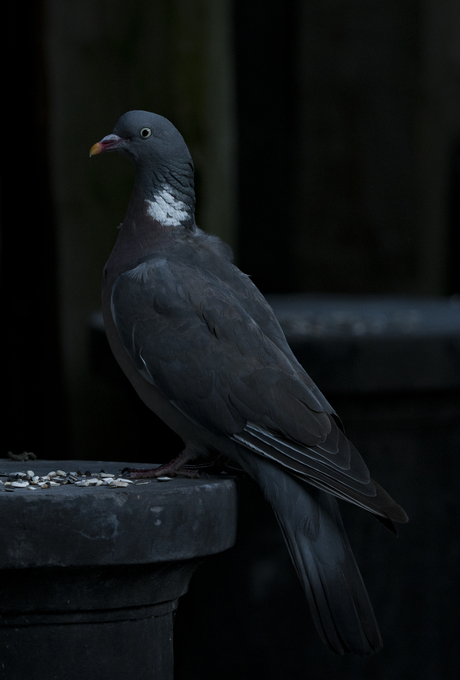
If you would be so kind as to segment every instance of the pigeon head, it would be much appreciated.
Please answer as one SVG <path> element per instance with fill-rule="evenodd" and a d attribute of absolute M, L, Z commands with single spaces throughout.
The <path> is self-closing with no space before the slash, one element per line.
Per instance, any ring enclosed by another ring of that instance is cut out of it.
<path fill-rule="evenodd" d="M 144 201 L 147 214 L 160 223 L 166 226 L 194 226 L 194 168 L 191 156 L 182 136 L 172 123 L 162 116 L 150 112 L 137 110 L 125 113 L 118 121 L 113 132 L 91 147 L 90 156 L 110 151 L 118 151 L 134 162 L 136 170 L 136 181 L 133 196 L 134 201 Z"/>

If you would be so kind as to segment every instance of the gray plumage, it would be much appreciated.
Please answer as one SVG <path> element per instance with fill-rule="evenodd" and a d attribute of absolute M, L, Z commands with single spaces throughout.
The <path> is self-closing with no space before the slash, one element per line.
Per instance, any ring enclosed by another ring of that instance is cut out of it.
<path fill-rule="evenodd" d="M 365 656 L 382 646 L 377 623 L 344 530 L 335 495 L 369 511 L 391 528 L 394 522 L 407 522 L 406 513 L 372 480 L 362 458 L 344 434 L 338 416 L 293 355 L 271 308 L 249 278 L 232 264 L 230 249 L 217 239 L 197 229 L 194 216 L 193 163 L 183 138 L 169 121 L 153 113 L 133 111 L 122 116 L 112 133 L 91 148 L 91 155 L 115 149 L 133 160 L 136 168 L 135 184 L 127 213 L 114 248 L 104 270 L 102 302 L 106 332 L 113 353 L 143 401 L 183 438 L 185 447 L 180 463 L 219 451 L 237 462 L 260 486 L 274 510 L 308 600 L 314 621 L 324 642 L 336 653 L 353 652 Z"/>

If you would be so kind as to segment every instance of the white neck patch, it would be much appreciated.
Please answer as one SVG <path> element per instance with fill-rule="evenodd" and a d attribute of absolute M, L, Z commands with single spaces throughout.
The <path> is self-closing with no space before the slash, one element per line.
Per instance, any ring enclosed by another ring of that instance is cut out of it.
<path fill-rule="evenodd" d="M 168 185 L 164 185 L 160 192 L 155 194 L 153 200 L 146 200 L 147 206 L 147 212 L 153 219 L 166 226 L 179 226 L 183 220 L 189 219 L 189 211 L 187 205 L 183 202 L 175 198 L 171 193 L 171 189 Z"/>

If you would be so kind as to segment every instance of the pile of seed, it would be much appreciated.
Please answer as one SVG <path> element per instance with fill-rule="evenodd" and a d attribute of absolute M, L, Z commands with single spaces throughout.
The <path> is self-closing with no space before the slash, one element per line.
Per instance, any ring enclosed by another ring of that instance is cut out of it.
<path fill-rule="evenodd" d="M 131 480 L 120 477 L 115 474 L 106 473 L 102 471 L 99 473 L 92 473 L 87 470 L 84 474 L 80 471 L 72 472 L 67 472 L 58 469 L 42 476 L 35 474 L 33 470 L 29 470 L 26 472 L 18 472 L 1 475 L 2 477 L 6 477 L 6 481 L 0 480 L 0 489 L 10 492 L 23 488 L 30 490 L 45 489 L 60 486 L 67 484 L 71 484 L 77 487 L 104 487 L 113 489 L 132 485 L 148 484 L 153 480 Z M 172 477 L 160 477 L 155 481 L 169 481 Z"/>

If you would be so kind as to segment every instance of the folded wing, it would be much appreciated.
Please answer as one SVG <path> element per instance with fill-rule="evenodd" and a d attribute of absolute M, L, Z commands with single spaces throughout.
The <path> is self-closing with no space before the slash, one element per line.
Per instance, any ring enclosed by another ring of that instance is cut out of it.
<path fill-rule="evenodd" d="M 153 257 L 118 278 L 112 292 L 112 313 L 117 330 L 130 357 L 145 379 L 154 384 L 179 411 L 204 428 L 229 437 L 250 451 L 276 462 L 304 481 L 393 521 L 408 521 L 404 511 L 371 479 L 367 468 L 358 452 L 345 436 L 331 407 L 310 378 L 295 359 L 269 306 L 247 277 L 235 274 L 238 270 L 231 268 L 224 278 L 195 264 L 178 260 Z"/>

